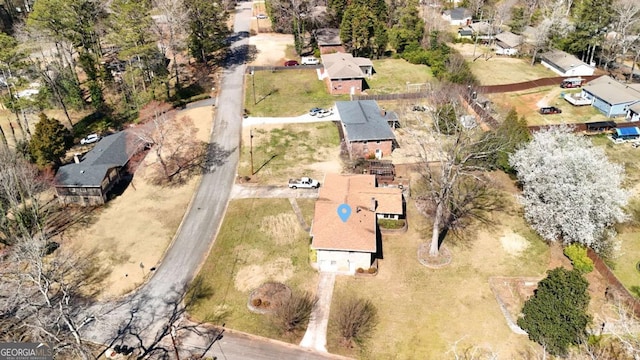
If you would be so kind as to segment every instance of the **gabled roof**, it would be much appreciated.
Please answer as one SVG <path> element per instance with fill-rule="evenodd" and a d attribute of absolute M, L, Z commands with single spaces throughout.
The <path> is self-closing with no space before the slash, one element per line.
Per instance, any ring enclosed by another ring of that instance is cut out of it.
<path fill-rule="evenodd" d="M 640 101 L 640 87 L 636 86 L 639 84 L 630 85 L 621 83 L 608 76 L 602 76 L 589 82 L 583 86 L 583 90 L 604 101 L 612 105 L 637 102 Z"/>
<path fill-rule="evenodd" d="M 476 22 L 469 25 L 469 26 L 475 34 L 485 34 L 494 33 L 494 31 L 493 31 L 490 23 L 483 21 L 481 22 Z"/>
<path fill-rule="evenodd" d="M 54 180 L 56 186 L 63 186 L 73 187 L 80 186 L 95 187 L 100 186 L 109 169 L 115 167 L 121 167 L 127 164 L 130 158 L 136 153 L 139 148 L 134 134 L 126 131 L 122 131 L 103 138 L 96 144 L 94 148 L 85 154 L 80 163 L 74 163 L 63 166 L 59 168 Z"/>
<path fill-rule="evenodd" d="M 373 253 L 377 251 L 377 234 L 376 213 L 403 214 L 402 190 L 395 188 L 376 188 L 375 175 L 349 175 L 327 174 L 315 205 L 314 219 L 311 232 L 313 237 L 311 248 L 316 249 L 367 252 Z M 343 222 L 338 213 L 338 207 L 343 204 L 347 204 L 351 209 L 351 213 L 347 220 Z"/>
<path fill-rule="evenodd" d="M 334 28 L 323 28 L 315 30 L 315 35 L 318 46 L 324 46 L 341 45 L 342 43 L 340 36 L 340 29 Z"/>
<path fill-rule="evenodd" d="M 640 114 L 640 102 L 638 102 L 628 107 L 630 108 L 628 109 L 637 114 Z"/>
<path fill-rule="evenodd" d="M 585 63 L 573 55 L 572 55 L 560 50 L 552 50 L 541 55 L 541 58 L 545 60 L 549 63 L 554 65 L 558 68 L 564 72 L 568 71 L 579 66 L 583 66 L 592 67 Z"/>
<path fill-rule="evenodd" d="M 507 31 L 502 33 L 495 35 L 496 43 L 503 48 L 514 48 L 518 46 L 522 43 L 522 37 L 511 32 Z"/>
<path fill-rule="evenodd" d="M 449 10 L 444 10 L 443 15 L 449 16 L 451 20 L 462 20 L 473 17 L 472 16 L 472 11 L 463 7 L 460 7 Z"/>
<path fill-rule="evenodd" d="M 362 100 L 358 101 L 340 101 L 336 102 L 336 108 L 346 132 L 345 136 L 348 141 L 363 141 L 386 140 L 393 140 L 395 137 L 385 117 L 386 114 L 379 108 L 377 102 L 373 100 Z"/>
<path fill-rule="evenodd" d="M 322 62 L 327 73 L 330 79 L 343 79 L 364 78 L 365 76 L 360 66 L 373 66 L 373 63 L 368 58 L 354 58 L 351 54 L 345 53 L 334 53 L 332 54 L 325 54 L 321 55 Z"/>

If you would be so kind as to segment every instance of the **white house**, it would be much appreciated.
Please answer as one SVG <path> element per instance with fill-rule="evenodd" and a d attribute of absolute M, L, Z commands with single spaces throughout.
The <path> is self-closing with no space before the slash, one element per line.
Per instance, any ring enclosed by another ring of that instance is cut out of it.
<path fill-rule="evenodd" d="M 627 108 L 626 119 L 626 120 L 631 121 L 640 121 L 640 102 L 637 102 Z"/>
<path fill-rule="evenodd" d="M 472 21 L 472 14 L 471 10 L 461 7 L 443 11 L 442 15 L 441 15 L 444 20 L 448 21 L 450 25 L 455 26 L 464 26 L 469 25 Z"/>
<path fill-rule="evenodd" d="M 576 57 L 563 51 L 557 50 L 553 50 L 541 55 L 541 64 L 563 77 L 586 76 L 590 76 L 594 74 L 595 68 L 585 63 Z"/>
<path fill-rule="evenodd" d="M 401 190 L 397 188 L 383 187 L 376 187 L 375 175 L 349 175 L 327 174 L 315 205 L 315 210 L 311 233 L 312 238 L 311 249 L 315 250 L 317 255 L 317 263 L 320 271 L 337 272 L 349 274 L 354 274 L 358 268 L 368 269 L 381 251 L 381 238 L 377 224 L 377 218 L 392 218 L 396 219 L 404 217 L 404 208 Z M 350 215 L 345 219 L 340 216 L 340 208 L 345 205 L 350 208 Z"/>
<path fill-rule="evenodd" d="M 502 33 L 495 35 L 495 48 L 496 54 L 501 55 L 505 55 L 512 56 L 517 54 L 520 47 L 523 41 L 521 36 L 507 31 Z"/>

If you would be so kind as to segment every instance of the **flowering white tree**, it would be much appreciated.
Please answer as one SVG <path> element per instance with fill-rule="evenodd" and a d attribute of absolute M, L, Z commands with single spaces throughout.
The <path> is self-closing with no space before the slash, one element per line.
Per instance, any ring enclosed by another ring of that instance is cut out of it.
<path fill-rule="evenodd" d="M 510 163 L 517 172 L 518 179 L 524 185 L 521 200 L 524 206 L 526 221 L 547 241 L 561 241 L 565 244 L 577 242 L 590 247 L 597 251 L 603 250 L 607 240 L 615 234 L 612 225 L 625 220 L 626 215 L 622 208 L 627 204 L 628 193 L 620 187 L 625 175 L 622 167 L 609 161 L 603 149 L 596 147 L 586 138 L 571 133 L 571 128 L 560 127 L 542 130 L 534 134 L 533 140 L 510 157 Z"/>

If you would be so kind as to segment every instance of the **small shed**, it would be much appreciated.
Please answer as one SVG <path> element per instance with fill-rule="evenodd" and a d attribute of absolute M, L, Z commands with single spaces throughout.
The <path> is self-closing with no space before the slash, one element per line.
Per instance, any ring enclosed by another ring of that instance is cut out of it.
<path fill-rule="evenodd" d="M 606 132 L 612 132 L 615 128 L 616 130 L 617 124 L 613 121 L 600 121 L 598 122 L 593 122 L 585 123 L 586 127 L 586 132 L 589 134 L 594 134 Z"/>
<path fill-rule="evenodd" d="M 625 128 L 616 128 L 615 131 L 614 136 L 613 134 L 614 139 L 631 140 L 637 139 L 640 138 L 640 129 L 637 127 L 627 127 Z"/>

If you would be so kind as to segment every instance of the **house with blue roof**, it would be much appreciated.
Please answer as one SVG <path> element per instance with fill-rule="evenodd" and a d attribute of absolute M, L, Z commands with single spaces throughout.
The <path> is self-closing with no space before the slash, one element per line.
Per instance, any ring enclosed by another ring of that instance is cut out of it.
<path fill-rule="evenodd" d="M 343 141 L 352 159 L 374 157 L 379 159 L 385 156 L 390 156 L 396 143 L 394 134 L 392 128 L 397 124 L 398 120 L 397 114 L 380 109 L 376 101 L 372 100 L 361 100 L 357 101 L 340 101 L 336 102 L 336 109 L 340 118 L 341 125 L 343 136 Z"/>
<path fill-rule="evenodd" d="M 593 106 L 608 117 L 628 116 L 628 112 L 631 107 L 640 102 L 640 84 L 624 84 L 608 76 L 603 76 L 589 82 L 583 86 L 581 96 L 590 100 Z"/>
<path fill-rule="evenodd" d="M 142 142 L 131 131 L 124 131 L 103 137 L 93 149 L 86 153 L 81 159 L 78 155 L 74 157 L 75 162 L 59 168 L 54 179 L 54 186 L 58 199 L 63 205 L 74 204 L 85 206 L 92 206 L 104 204 L 107 200 L 109 194 L 115 185 L 121 181 L 126 172 L 126 166 L 130 160 L 143 146 Z"/>

